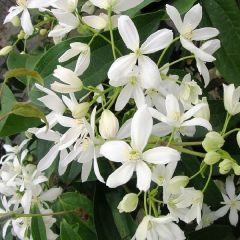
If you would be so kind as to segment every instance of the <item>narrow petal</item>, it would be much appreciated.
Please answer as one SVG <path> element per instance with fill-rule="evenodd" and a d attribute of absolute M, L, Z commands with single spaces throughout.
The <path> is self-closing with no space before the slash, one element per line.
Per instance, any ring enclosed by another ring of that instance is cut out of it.
<path fill-rule="evenodd" d="M 133 8 L 143 2 L 145 0 L 130 0 L 132 1 L 126 0 L 121 0 L 117 1 L 115 5 L 113 7 L 113 11 L 118 12 L 122 12 L 130 9 Z"/>
<path fill-rule="evenodd" d="M 131 145 L 134 149 L 139 151 L 142 152 L 146 145 L 151 134 L 153 125 L 153 120 L 151 115 L 149 111 L 148 110 L 147 105 L 145 105 L 140 108 L 137 111 L 134 115 L 132 120 L 131 133 Z"/>
<path fill-rule="evenodd" d="M 72 49 L 67 50 L 59 59 L 59 61 L 60 63 L 65 62 L 71 59 L 72 58 L 73 58 L 79 54 L 78 50 L 77 52 L 76 49 L 70 48 Z"/>
<path fill-rule="evenodd" d="M 206 28 L 197 29 L 193 31 L 193 35 L 192 40 L 198 41 L 202 41 L 210 39 L 217 36 L 218 34 L 219 36 L 219 32 L 216 28 L 208 27 L 204 27 Z"/>
<path fill-rule="evenodd" d="M 202 118 L 194 118 L 192 119 L 187 121 L 182 124 L 181 126 L 185 127 L 194 126 L 201 126 L 205 128 L 210 131 L 212 131 L 212 127 L 210 123 L 208 123 L 210 122 Z"/>
<path fill-rule="evenodd" d="M 150 218 L 149 216 L 145 216 L 142 221 L 139 225 L 136 231 L 136 235 L 135 236 L 137 240 L 143 240 L 147 239 L 147 235 L 148 231 Z"/>
<path fill-rule="evenodd" d="M 77 124 L 75 119 L 68 117 L 57 114 L 55 115 L 57 119 L 57 120 L 59 123 L 61 125 L 65 127 L 71 127 L 69 128 L 73 127 L 77 127 Z"/>
<path fill-rule="evenodd" d="M 23 208 L 25 214 L 28 214 L 30 211 L 32 199 L 32 191 L 30 190 L 26 190 L 21 200 L 21 204 Z"/>
<path fill-rule="evenodd" d="M 151 149 L 143 153 L 143 159 L 148 162 L 150 163 L 157 164 L 165 164 L 178 161 L 180 160 L 180 153 L 177 151 L 171 148 L 167 147 L 158 147 Z"/>
<path fill-rule="evenodd" d="M 188 119 L 195 115 L 197 113 L 202 109 L 206 107 L 208 105 L 205 103 L 202 103 L 198 104 L 191 108 L 186 112 L 184 114 L 182 118 L 183 121 Z"/>
<path fill-rule="evenodd" d="M 81 177 L 82 182 L 86 182 L 91 172 L 92 166 L 93 161 L 89 161 L 87 162 L 82 164 L 82 168 Z"/>
<path fill-rule="evenodd" d="M 173 33 L 171 30 L 165 29 L 161 29 L 163 30 L 158 30 L 158 31 L 150 35 L 143 44 L 142 43 L 141 50 L 142 54 L 150 54 L 156 52 L 165 48 L 172 42 L 173 38 Z"/>
<path fill-rule="evenodd" d="M 24 31 L 27 35 L 31 36 L 33 33 L 34 29 L 32 24 L 30 15 L 27 9 L 25 9 L 22 14 L 21 19 L 21 24 Z"/>
<path fill-rule="evenodd" d="M 7 23 L 12 21 L 13 18 L 23 11 L 23 8 L 19 6 L 15 6 L 17 7 L 11 7 L 9 10 L 9 12 L 7 16 L 6 16 L 3 24 Z"/>
<path fill-rule="evenodd" d="M 167 117 L 160 112 L 153 108 L 149 108 L 149 112 L 150 112 L 152 117 L 162 122 L 167 123 L 169 122 L 167 121 L 169 121 Z"/>
<path fill-rule="evenodd" d="M 190 25 L 193 31 L 200 23 L 202 19 L 202 6 L 199 4 L 197 4 L 194 6 L 185 14 L 183 22 L 184 26 L 185 27 L 189 27 Z"/>
<path fill-rule="evenodd" d="M 144 92 L 143 94 L 143 89 L 142 89 L 138 86 L 134 89 L 133 93 L 133 97 L 135 101 L 137 108 L 139 108 L 143 106 L 145 103 L 146 105 L 145 99 Z"/>
<path fill-rule="evenodd" d="M 162 123 L 155 124 L 153 127 L 152 134 L 152 135 L 159 136 L 161 137 L 166 136 L 172 132 L 172 128 L 168 125 L 162 122 Z"/>
<path fill-rule="evenodd" d="M 230 208 L 229 220 L 231 224 L 231 225 L 236 226 L 238 222 L 238 213 L 237 209 L 233 208 Z"/>
<path fill-rule="evenodd" d="M 224 206 L 222 207 L 215 212 L 214 215 L 215 215 L 217 219 L 222 217 L 226 215 L 230 207 L 228 206 Z"/>
<path fill-rule="evenodd" d="M 60 83 L 56 82 L 55 82 L 51 84 L 51 89 L 55 91 L 56 92 L 62 93 L 64 94 L 77 92 L 81 90 L 82 88 L 80 84 L 79 87 L 77 87 L 73 86 Z"/>
<path fill-rule="evenodd" d="M 76 66 L 74 71 L 77 75 L 78 76 L 82 75 L 86 70 L 89 67 L 90 63 L 90 51 L 88 51 L 83 53 L 79 56 L 79 57 L 77 61 Z"/>
<path fill-rule="evenodd" d="M 62 150 L 67 148 L 71 146 L 79 137 L 81 133 L 79 129 L 80 128 L 71 128 L 61 137 L 60 142 L 59 150 Z"/>
<path fill-rule="evenodd" d="M 126 183 L 130 180 L 132 176 L 135 169 L 135 163 L 127 162 L 125 163 L 111 174 L 108 178 L 106 184 L 108 187 L 113 188 L 117 187 Z"/>
<path fill-rule="evenodd" d="M 146 191 L 150 188 L 151 180 L 151 176 L 152 174 L 150 169 L 147 165 L 147 164 L 142 161 L 141 161 L 136 164 L 137 183 L 137 188 L 141 191 Z"/>
<path fill-rule="evenodd" d="M 226 179 L 226 191 L 230 199 L 234 199 L 236 197 L 235 192 L 234 177 L 232 174 L 230 177 L 229 175 Z"/>
<path fill-rule="evenodd" d="M 125 86 L 120 93 L 117 99 L 115 106 L 115 111 L 121 111 L 126 105 L 129 101 L 129 100 L 132 96 L 134 89 L 132 86 L 132 85 L 129 84 Z"/>
<path fill-rule="evenodd" d="M 92 4 L 100 8 L 107 9 L 108 4 L 108 0 L 89 0 Z"/>
<path fill-rule="evenodd" d="M 132 119 L 130 119 L 126 121 L 119 130 L 116 136 L 117 139 L 124 139 L 130 137 L 131 127 Z"/>
<path fill-rule="evenodd" d="M 62 188 L 52 188 L 48 190 L 42 194 L 41 193 L 40 199 L 43 201 L 52 202 L 56 200 L 61 194 L 62 192 Z"/>
<path fill-rule="evenodd" d="M 116 162 L 124 162 L 129 160 L 129 153 L 131 150 L 130 146 L 126 143 L 123 141 L 110 141 L 103 144 L 100 149 L 100 153 L 105 157 L 111 161 Z"/>
<path fill-rule="evenodd" d="M 82 18 L 83 22 L 84 22 L 89 26 L 93 28 L 98 30 L 102 30 L 102 29 L 106 28 L 107 24 L 107 21 L 103 18 L 99 16 L 91 15 L 93 16 L 86 16 Z"/>
<path fill-rule="evenodd" d="M 214 40 L 210 40 L 202 44 L 201 49 L 206 52 L 212 55 L 213 54 L 221 47 L 221 44 L 219 39 L 212 39 Z"/>
<path fill-rule="evenodd" d="M 178 11 L 175 7 L 167 4 L 166 6 L 166 10 L 168 15 L 173 22 L 177 29 L 180 34 L 183 24 L 180 13 Z"/>
<path fill-rule="evenodd" d="M 94 172 L 97 178 L 100 182 L 105 183 L 105 182 L 102 176 L 101 176 L 98 164 L 95 149 L 94 151 Z"/>
<path fill-rule="evenodd" d="M 133 22 L 128 16 L 124 15 L 120 17 L 118 21 L 118 29 L 121 36 L 124 42 L 127 47 L 128 48 L 134 52 L 138 49 L 139 49 L 140 40 L 139 39 L 139 35 L 137 30 Z"/>
<path fill-rule="evenodd" d="M 130 55 L 123 56 L 114 61 L 114 62 L 111 66 L 108 72 L 108 78 L 111 80 L 117 79 L 125 73 L 131 71 L 136 63 L 137 59 L 137 56 L 134 54 L 128 54 Z"/>
<path fill-rule="evenodd" d="M 198 59 L 196 59 L 197 67 L 199 72 L 202 76 L 204 80 L 204 87 L 206 88 L 208 85 L 210 81 L 210 76 L 207 66 L 206 68 L 206 64 L 202 61 Z"/>

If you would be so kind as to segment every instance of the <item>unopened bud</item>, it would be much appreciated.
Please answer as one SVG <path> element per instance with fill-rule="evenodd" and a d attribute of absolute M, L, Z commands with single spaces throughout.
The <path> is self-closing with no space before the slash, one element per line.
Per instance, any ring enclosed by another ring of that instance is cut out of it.
<path fill-rule="evenodd" d="M 225 174 L 227 174 L 232 169 L 234 161 L 233 163 L 233 161 L 228 159 L 224 159 L 219 165 L 219 172 L 224 175 Z"/>
<path fill-rule="evenodd" d="M 109 110 L 104 110 L 102 113 L 99 123 L 99 131 L 102 137 L 102 138 L 107 139 L 111 139 L 115 137 L 119 129 L 119 124 L 118 120 L 114 114 Z"/>
<path fill-rule="evenodd" d="M 236 163 L 234 163 L 232 167 L 234 171 L 235 175 L 240 176 L 240 166 Z"/>
<path fill-rule="evenodd" d="M 212 165 L 218 162 L 219 160 L 220 162 L 221 156 L 219 153 L 212 151 L 211 151 L 209 152 L 205 155 L 204 162 L 208 165 Z"/>
<path fill-rule="evenodd" d="M 240 149 L 240 130 L 237 134 L 237 143 Z"/>
<path fill-rule="evenodd" d="M 177 193 L 181 191 L 179 190 L 183 187 L 186 187 L 189 182 L 189 177 L 185 176 L 177 176 L 173 177 L 169 182 L 168 189 L 169 192 L 173 194 L 177 194 Z"/>
<path fill-rule="evenodd" d="M 205 138 L 202 143 L 203 148 L 208 152 L 211 151 L 216 151 L 220 149 L 224 144 L 224 142 L 225 142 L 223 137 L 218 133 L 213 131 L 214 132 L 209 132 L 205 137 Z"/>
<path fill-rule="evenodd" d="M 3 48 L 0 50 L 0 56 L 5 56 L 9 54 L 13 49 L 13 46 L 7 46 Z"/>
<path fill-rule="evenodd" d="M 39 33 L 41 36 L 45 36 L 47 33 L 48 32 L 47 29 L 41 29 Z"/>
<path fill-rule="evenodd" d="M 87 113 L 89 109 L 90 105 L 88 102 L 83 102 L 85 103 L 81 103 L 75 106 L 72 112 L 72 116 L 76 119 L 80 119 L 86 116 Z"/>
<path fill-rule="evenodd" d="M 138 203 L 138 195 L 134 193 L 129 193 L 128 195 L 127 193 L 119 204 L 117 208 L 118 208 L 120 213 L 125 212 L 130 212 L 134 211 L 137 207 Z"/>
<path fill-rule="evenodd" d="M 12 18 L 11 23 L 12 23 L 14 27 L 18 27 L 21 25 L 20 18 L 18 16 L 14 16 L 16 17 Z"/>
<path fill-rule="evenodd" d="M 17 36 L 19 40 L 21 40 L 25 38 L 25 32 L 21 30 L 18 35 L 19 36 Z"/>

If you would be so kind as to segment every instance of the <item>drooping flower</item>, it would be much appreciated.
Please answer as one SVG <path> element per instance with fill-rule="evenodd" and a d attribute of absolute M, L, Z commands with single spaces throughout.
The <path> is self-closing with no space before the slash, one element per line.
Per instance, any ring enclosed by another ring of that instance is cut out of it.
<path fill-rule="evenodd" d="M 100 149 L 100 153 L 105 157 L 111 161 L 123 163 L 121 164 L 123 165 L 113 172 L 108 178 L 106 183 L 108 187 L 114 188 L 124 184 L 129 181 L 132 176 L 134 171 L 136 171 L 137 177 L 137 186 L 140 190 L 147 191 L 150 186 L 152 173 L 147 163 L 156 164 L 166 164 L 170 162 L 177 162 L 180 158 L 180 154 L 175 150 L 168 147 L 158 147 L 145 151 L 144 150 L 145 147 L 151 134 L 153 122 L 152 118 L 148 110 L 146 104 L 135 113 L 132 121 L 131 128 L 131 145 L 129 145 L 123 141 L 111 141 L 104 143 Z"/>

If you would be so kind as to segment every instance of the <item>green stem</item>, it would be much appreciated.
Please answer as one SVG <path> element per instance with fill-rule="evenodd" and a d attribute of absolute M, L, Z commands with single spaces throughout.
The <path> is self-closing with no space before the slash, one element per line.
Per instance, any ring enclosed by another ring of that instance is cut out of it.
<path fill-rule="evenodd" d="M 227 113 L 225 121 L 223 127 L 221 134 L 222 135 L 224 135 L 226 131 L 230 120 L 232 116 L 228 113 Z"/>
<path fill-rule="evenodd" d="M 51 216 L 66 215 L 64 214 L 76 213 L 77 210 L 76 209 L 74 210 L 65 211 L 57 212 L 50 213 L 40 214 L 23 214 L 15 213 L 13 214 L 14 218 L 30 217 L 38 217 Z"/>
<path fill-rule="evenodd" d="M 195 151 L 180 147 L 171 146 L 171 147 L 180 152 L 195 156 L 197 156 L 203 158 L 206 156 L 204 155 L 206 154 Z"/>
<path fill-rule="evenodd" d="M 148 215 L 147 202 L 147 192 L 144 192 L 144 207 L 145 215 Z"/>
<path fill-rule="evenodd" d="M 115 61 L 117 57 L 116 58 L 115 45 L 113 32 L 112 19 L 112 10 L 110 7 L 108 10 L 108 17 L 109 27 L 111 42 L 112 47 L 112 51 L 114 59 Z"/>
<path fill-rule="evenodd" d="M 178 142 L 180 143 L 176 142 L 172 142 L 171 145 L 176 146 L 198 146 L 202 145 L 202 142 L 198 141 L 200 142 Z"/>
<path fill-rule="evenodd" d="M 236 128 L 234 129 L 229 131 L 222 136 L 225 138 L 229 136 L 229 135 L 237 131 L 237 132 L 240 131 L 240 128 Z"/>
<path fill-rule="evenodd" d="M 190 56 L 183 57 L 166 65 L 161 68 L 160 67 L 160 71 L 161 71 L 167 68 L 180 62 L 188 59 L 195 58 L 195 56 L 194 55 L 190 55 Z"/>
<path fill-rule="evenodd" d="M 208 186 L 211 179 L 213 168 L 213 167 L 214 166 L 210 165 L 209 175 L 206 183 L 202 191 L 203 194 L 206 190 Z"/>
<path fill-rule="evenodd" d="M 158 66 L 162 63 L 161 62 L 163 59 L 166 53 L 172 44 L 179 40 L 180 38 L 181 37 L 176 37 L 178 38 L 173 39 L 173 41 L 169 44 L 167 48 L 165 48 L 161 54 L 157 63 L 157 67 Z"/>
<path fill-rule="evenodd" d="M 91 39 L 88 44 L 88 46 L 90 46 L 94 40 L 98 35 L 100 33 L 95 33 Z"/>
<path fill-rule="evenodd" d="M 169 147 L 174 137 L 175 133 L 176 130 L 174 128 L 173 130 L 170 137 L 168 142 L 167 147 Z"/>
<path fill-rule="evenodd" d="M 158 217 L 158 212 L 154 202 L 151 200 L 150 199 L 151 203 L 151 204 L 153 211 L 155 217 Z"/>
<path fill-rule="evenodd" d="M 120 90 L 118 87 L 116 90 L 115 88 L 115 91 L 113 95 L 110 100 L 110 103 L 106 103 L 109 104 L 107 108 L 108 109 L 110 109 L 114 103 L 119 94 Z"/>
<path fill-rule="evenodd" d="M 200 174 L 201 174 L 204 169 L 206 165 L 205 163 L 204 163 L 198 172 L 197 172 L 189 178 L 189 181 L 193 179 L 199 175 Z"/>

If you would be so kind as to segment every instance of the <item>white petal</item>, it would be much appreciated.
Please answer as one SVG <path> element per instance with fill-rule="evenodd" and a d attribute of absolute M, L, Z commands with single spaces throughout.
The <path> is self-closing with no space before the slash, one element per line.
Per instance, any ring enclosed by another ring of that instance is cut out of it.
<path fill-rule="evenodd" d="M 53 162 L 56 158 L 59 152 L 59 144 L 57 144 L 53 146 L 49 151 L 39 162 L 37 167 L 39 171 L 43 171 L 49 168 Z"/>
<path fill-rule="evenodd" d="M 164 115 L 160 112 L 153 108 L 149 108 L 149 112 L 150 112 L 152 117 L 156 119 L 165 123 L 168 123 L 169 121 L 169 119 Z"/>
<path fill-rule="evenodd" d="M 167 115 L 171 116 L 173 112 L 174 113 L 180 113 L 180 108 L 179 103 L 177 99 L 174 95 L 170 94 L 166 96 L 165 104 L 166 106 Z"/>
<path fill-rule="evenodd" d="M 198 59 L 196 59 L 197 65 L 198 70 L 199 72 L 202 76 L 204 80 L 204 87 L 207 87 L 210 81 L 210 76 L 207 66 L 206 68 L 206 64 L 202 61 Z"/>
<path fill-rule="evenodd" d="M 145 99 L 144 92 L 143 94 L 143 89 L 142 89 L 138 86 L 137 85 L 133 92 L 133 97 L 135 101 L 137 108 L 139 108 L 146 104 Z"/>
<path fill-rule="evenodd" d="M 186 112 L 184 114 L 182 118 L 184 119 L 182 120 L 186 120 L 190 118 L 200 111 L 202 109 L 206 107 L 208 105 L 205 103 L 200 103 L 191 108 Z"/>
<path fill-rule="evenodd" d="M 123 40 L 127 47 L 128 48 L 134 52 L 135 51 L 138 49 L 139 49 L 140 40 L 139 39 L 139 35 L 137 30 L 132 20 L 127 16 L 124 15 L 120 17 L 118 21 L 118 29 L 121 36 Z"/>
<path fill-rule="evenodd" d="M 229 175 L 226 179 L 226 187 L 225 185 L 226 191 L 230 199 L 234 199 L 236 197 L 235 192 L 234 177 L 232 174 L 230 177 Z"/>
<path fill-rule="evenodd" d="M 210 39 L 217 36 L 219 33 L 219 32 L 216 28 L 208 27 L 204 27 L 206 28 L 197 29 L 193 31 L 193 35 L 192 40 L 198 41 L 202 41 Z"/>
<path fill-rule="evenodd" d="M 32 199 L 32 191 L 30 190 L 26 190 L 21 200 L 21 204 L 23 208 L 25 214 L 27 214 L 31 211 L 30 210 Z"/>
<path fill-rule="evenodd" d="M 117 187 L 126 183 L 130 180 L 132 176 L 135 169 L 135 163 L 127 162 L 125 163 L 111 174 L 108 178 L 106 184 L 108 187 L 113 188 Z"/>
<path fill-rule="evenodd" d="M 80 128 L 71 128 L 61 137 L 60 142 L 59 150 L 62 150 L 71 146 L 79 137 L 81 133 L 79 129 Z"/>
<path fill-rule="evenodd" d="M 131 127 L 132 119 L 130 119 L 126 121 L 119 130 L 116 136 L 117 139 L 124 139 L 130 137 Z"/>
<path fill-rule="evenodd" d="M 108 72 L 108 78 L 111 80 L 117 79 L 125 73 L 131 71 L 136 63 L 137 59 L 137 56 L 134 54 L 128 54 L 130 55 L 123 56 L 114 61 L 114 62 L 111 66 Z"/>
<path fill-rule="evenodd" d="M 164 123 L 160 123 L 156 124 L 153 126 L 152 135 L 158 136 L 162 137 L 167 135 L 171 133 L 172 132 L 172 128 L 168 125 Z"/>
<path fill-rule="evenodd" d="M 40 98 L 37 99 L 42 102 L 45 106 L 51 110 L 53 110 L 53 111 L 61 114 L 64 113 L 64 112 L 66 108 L 62 102 L 61 99 L 52 95 L 48 95 L 44 96 Z"/>
<path fill-rule="evenodd" d="M 73 127 L 77 127 L 77 124 L 75 119 L 68 117 L 57 114 L 55 115 L 57 119 L 57 120 L 59 123 L 61 125 L 65 127 L 71 127 L 69 128 Z"/>
<path fill-rule="evenodd" d="M 130 146 L 126 143 L 123 141 L 110 141 L 103 144 L 100 149 L 100 153 L 105 157 L 111 161 L 116 162 L 121 162 L 128 161 L 129 159 L 129 153 L 131 150 Z"/>
<path fill-rule="evenodd" d="M 139 225 L 136 231 L 136 235 L 135 236 L 137 240 L 146 240 L 148 231 L 148 227 L 150 219 L 150 217 L 149 216 L 145 216 L 142 221 Z"/>
<path fill-rule="evenodd" d="M 55 82 L 51 84 L 51 89 L 55 91 L 55 92 L 64 93 L 62 94 L 67 93 L 73 93 L 81 90 L 83 88 L 79 86 L 80 87 L 76 87 L 71 85 L 62 84 L 62 83 Z"/>
<path fill-rule="evenodd" d="M 108 0 L 89 0 L 92 4 L 100 8 L 107 9 L 108 4 Z"/>
<path fill-rule="evenodd" d="M 210 40 L 202 44 L 201 49 L 206 52 L 210 54 L 214 54 L 221 46 L 220 40 L 218 39 L 212 39 L 214 40 Z"/>
<path fill-rule="evenodd" d="M 173 6 L 167 4 L 166 6 L 166 10 L 168 15 L 171 19 L 176 27 L 179 33 L 181 32 L 182 26 L 183 24 L 180 14 L 177 9 Z"/>
<path fill-rule="evenodd" d="M 141 50 L 142 54 L 148 54 L 156 52 L 165 48 L 172 42 L 173 38 L 173 33 L 171 30 L 165 29 L 161 29 L 163 30 L 158 30 L 158 31 L 150 35 L 146 40 L 141 46 Z"/>
<path fill-rule="evenodd" d="M 180 160 L 180 153 L 177 151 L 171 148 L 167 147 L 158 147 L 151 149 L 143 153 L 143 159 L 148 162 L 150 163 L 157 164 L 165 164 L 178 161 Z"/>
<path fill-rule="evenodd" d="M 77 75 L 78 76 L 82 75 L 86 70 L 89 67 L 90 63 L 90 51 L 86 51 L 88 52 L 85 52 L 81 54 L 80 55 L 77 61 L 76 66 L 74 71 Z"/>
<path fill-rule="evenodd" d="M 78 55 L 79 53 L 80 52 L 76 51 L 77 50 L 72 48 L 68 50 L 59 58 L 59 61 L 60 63 L 65 62 Z"/>
<path fill-rule="evenodd" d="M 120 111 L 125 107 L 129 100 L 132 96 L 134 89 L 132 86 L 132 85 L 129 84 L 125 86 L 120 93 L 117 99 L 115 106 L 115 111 Z"/>
<path fill-rule="evenodd" d="M 3 239 L 7 239 L 5 238 L 7 233 L 8 228 L 11 223 L 11 220 L 7 220 L 4 224 L 3 228 L 2 229 L 2 233 Z"/>
<path fill-rule="evenodd" d="M 142 161 L 141 161 L 136 164 L 137 183 L 137 188 L 141 191 L 146 191 L 150 188 L 151 180 L 151 176 L 152 174 L 150 169 L 147 165 L 147 164 Z"/>
<path fill-rule="evenodd" d="M 143 2 L 145 0 L 130 0 L 132 1 L 126 0 L 121 0 L 117 1 L 115 5 L 113 7 L 113 11 L 118 12 L 122 12 L 127 10 L 133 8 Z"/>
<path fill-rule="evenodd" d="M 91 172 L 92 166 L 93 161 L 92 163 L 92 161 L 88 161 L 88 162 L 82 164 L 82 168 L 81 177 L 82 182 L 86 182 Z"/>
<path fill-rule="evenodd" d="M 237 209 L 231 208 L 230 209 L 229 220 L 232 225 L 235 226 L 237 225 L 238 221 L 238 213 Z"/>
<path fill-rule="evenodd" d="M 212 127 L 210 123 L 208 123 L 210 122 L 202 118 L 194 118 L 192 119 L 187 121 L 182 124 L 181 126 L 185 127 L 194 126 L 201 126 L 205 128 L 210 131 L 212 131 Z"/>
<path fill-rule="evenodd" d="M 27 9 L 25 9 L 22 14 L 21 19 L 21 24 L 23 29 L 26 34 L 30 36 L 31 35 L 33 34 L 34 29 L 32 24 L 30 15 Z"/>
<path fill-rule="evenodd" d="M 56 200 L 61 194 L 62 192 L 62 188 L 52 188 L 46 191 L 41 194 L 40 199 L 43 201 L 52 202 Z"/>
<path fill-rule="evenodd" d="M 91 15 L 93 16 L 88 16 L 82 17 L 83 22 L 87 24 L 89 26 L 93 28 L 98 30 L 102 30 L 102 29 L 106 28 L 107 24 L 107 21 L 103 18 L 99 16 Z"/>
<path fill-rule="evenodd" d="M 200 23 L 202 19 L 202 6 L 199 4 L 197 4 L 193 7 L 185 14 L 183 22 L 184 27 L 189 27 L 190 25 L 193 31 Z"/>
<path fill-rule="evenodd" d="M 149 111 L 148 110 L 147 105 L 144 105 L 144 106 L 138 109 L 137 111 L 134 115 L 132 120 L 131 133 L 131 145 L 134 149 L 139 151 L 142 152 L 146 145 L 151 134 L 153 125 L 153 120 L 151 115 Z"/>
<path fill-rule="evenodd" d="M 101 176 L 98 164 L 95 149 L 94 151 L 94 171 L 97 178 L 100 182 L 105 183 L 105 182 L 102 176 Z"/>
<path fill-rule="evenodd" d="M 3 24 L 7 23 L 12 21 L 13 18 L 23 11 L 23 8 L 19 6 L 15 6 L 17 7 L 11 7 L 9 10 L 9 12 L 5 19 Z"/>
<path fill-rule="evenodd" d="M 230 207 L 228 206 L 224 206 L 222 207 L 215 212 L 214 215 L 218 218 L 220 218 L 226 215 Z"/>

